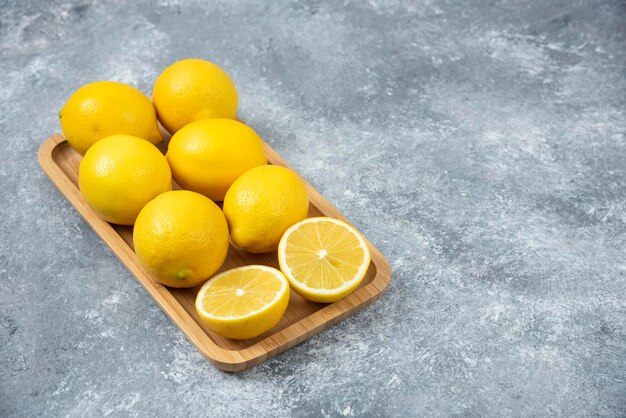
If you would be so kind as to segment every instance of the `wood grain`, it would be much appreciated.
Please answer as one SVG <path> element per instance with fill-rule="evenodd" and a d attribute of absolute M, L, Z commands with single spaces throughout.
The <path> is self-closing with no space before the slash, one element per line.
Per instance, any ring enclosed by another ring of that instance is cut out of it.
<path fill-rule="evenodd" d="M 289 305 L 285 314 L 279 323 L 268 332 L 256 338 L 242 341 L 231 340 L 220 336 L 207 329 L 197 315 L 194 306 L 197 289 L 173 289 L 156 282 L 140 265 L 134 253 L 132 239 L 132 227 L 113 225 L 101 219 L 84 201 L 78 188 L 78 167 L 82 157 L 72 149 L 61 134 L 56 134 L 44 141 L 39 150 L 39 161 L 43 170 L 92 228 L 127 267 L 164 311 L 201 353 L 217 367 L 227 371 L 241 371 L 259 364 L 267 359 L 292 347 L 365 307 L 380 297 L 390 281 L 391 273 L 389 265 L 385 258 L 370 242 L 366 240 L 371 251 L 371 263 L 365 278 L 359 288 L 344 299 L 328 305 L 308 302 L 292 291 Z M 220 271 L 243 265 L 261 264 L 278 268 L 277 253 L 251 254 L 231 245 L 227 258 Z M 309 216 L 328 216 L 347 221 L 344 217 L 309 184 L 305 181 L 310 200 Z M 264 143 L 264 148 L 270 163 L 291 168 L 270 146 Z"/>

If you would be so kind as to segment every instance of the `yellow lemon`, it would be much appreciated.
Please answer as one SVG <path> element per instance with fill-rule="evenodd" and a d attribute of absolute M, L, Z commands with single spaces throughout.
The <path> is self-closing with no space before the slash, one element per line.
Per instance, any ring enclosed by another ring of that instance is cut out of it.
<path fill-rule="evenodd" d="M 168 286 L 179 288 L 196 286 L 205 281 L 221 267 L 226 257 L 229 245 L 228 226 L 223 214 L 217 205 L 205 196 L 189 191 L 177 190 L 161 194 L 145 206 L 138 216 L 134 227 L 133 236 L 135 251 L 140 262 L 149 273 L 158 281 Z"/>
<path fill-rule="evenodd" d="M 104 219 L 115 224 L 132 225 L 144 205 L 161 193 L 172 189 L 172 178 L 170 169 L 166 159 L 154 145 L 143 139 L 127 135 L 113 135 L 97 141 L 86 153 L 79 166 L 79 188 L 86 202 Z"/>
<path fill-rule="evenodd" d="M 197 295 L 195 306 L 198 313 L 209 329 L 225 337 L 235 339 L 248 339 L 258 336 L 274 327 L 280 320 L 288 306 L 289 298 L 289 284 L 281 272 L 273 268 L 259 265 L 252 265 L 237 268 L 223 272 L 210 280 L 201 288 Z"/>
<path fill-rule="evenodd" d="M 280 242 L 278 250 L 278 256 L 280 267 L 294 290 L 306 299 L 315 302 L 329 303 L 341 299 L 356 289 L 363 279 L 369 267 L 370 261 L 370 252 L 364 239 L 354 228 L 344 222 L 331 218 L 321 217 L 307 219 L 296 224 L 287 230 Z"/>
<path fill-rule="evenodd" d="M 229 224 L 233 243 L 253 253 L 259 253 L 275 251 L 283 234 L 289 227 L 307 216 L 309 203 L 307 191 L 303 182 L 293 171 L 283 167 L 271 165 L 266 165 L 253 168 L 242 175 L 235 181 L 226 194 L 223 205 L 223 209 Z"/>
<path fill-rule="evenodd" d="M 174 178 L 182 188 L 200 193 L 216 201 L 222 201 L 228 189 L 235 180 L 246 171 L 257 166 L 267 164 L 267 159 L 264 153 L 262 141 L 253 129 L 240 122 L 230 119 L 205 119 L 190 123 L 173 135 L 168 147 L 167 158 L 172 170 Z"/>
<path fill-rule="evenodd" d="M 116 134 L 126 134 L 145 139 L 154 144 L 160 143 L 163 139 L 158 127 L 155 109 L 149 99 L 137 89 L 123 83 L 108 81 L 100 81 L 85 85 L 76 91 L 70 98 L 59 113 L 60 122 L 65 136 L 72 147 L 82 155 L 99 139 Z"/>
<path fill-rule="evenodd" d="M 237 92 L 234 84 L 226 72 L 214 63 L 199 59 L 186 59 L 177 62 L 165 69 L 156 80 L 153 91 L 153 98 L 159 120 L 169 132 L 174 133 L 187 124 L 194 121 L 207 118 L 235 118 L 237 110 L 238 98 Z"/>

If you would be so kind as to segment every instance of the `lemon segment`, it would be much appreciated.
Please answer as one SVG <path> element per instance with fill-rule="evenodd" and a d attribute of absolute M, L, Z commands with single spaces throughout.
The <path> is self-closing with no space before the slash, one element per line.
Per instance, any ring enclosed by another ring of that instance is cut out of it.
<path fill-rule="evenodd" d="M 289 298 L 289 284 L 281 272 L 273 268 L 260 265 L 250 265 L 229 270 L 217 275 L 202 286 L 197 295 L 195 306 L 198 313 L 209 329 L 225 337 L 235 339 L 248 339 L 260 335 L 274 327 L 280 320 L 288 306 Z"/>
<path fill-rule="evenodd" d="M 315 302 L 330 303 L 343 298 L 355 290 L 364 278 L 370 263 L 370 252 L 364 239 L 359 232 L 346 223 L 333 218 L 323 217 L 307 218 L 287 229 L 280 242 L 278 249 L 278 255 L 280 267 L 293 289 L 306 299 Z"/>

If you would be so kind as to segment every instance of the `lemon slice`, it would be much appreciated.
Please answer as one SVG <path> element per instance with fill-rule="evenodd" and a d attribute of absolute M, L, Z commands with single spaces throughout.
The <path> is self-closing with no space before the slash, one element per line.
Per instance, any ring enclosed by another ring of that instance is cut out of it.
<path fill-rule="evenodd" d="M 289 284 L 281 272 L 273 268 L 259 265 L 250 265 L 229 270 L 215 276 L 202 286 L 197 296 L 195 306 L 198 313 L 209 329 L 225 337 L 235 339 L 246 339 L 255 337 L 267 331 L 277 324 L 286 310 L 289 300 Z"/>
<path fill-rule="evenodd" d="M 329 217 L 317 217 L 306 219 L 294 225 L 287 230 L 281 239 L 278 250 L 278 255 L 280 267 L 293 289 L 309 301 L 328 303 L 336 301 L 346 296 L 359 286 L 366 273 L 370 262 L 370 252 L 364 239 L 354 228 L 344 222 Z"/>

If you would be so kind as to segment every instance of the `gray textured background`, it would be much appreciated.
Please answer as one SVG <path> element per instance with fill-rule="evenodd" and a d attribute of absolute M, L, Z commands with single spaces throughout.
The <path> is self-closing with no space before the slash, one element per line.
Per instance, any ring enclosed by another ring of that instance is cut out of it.
<path fill-rule="evenodd" d="M 194 415 L 357 416 L 365 415 L 626 416 L 626 4 L 622 1 L 406 1 L 386 0 L 300 3 L 144 1 L 130 2 L 0 1 L 0 217 L 0 416 Z M 56 113 L 74 89 L 93 80 L 108 79 L 131 83 L 149 94 L 156 75 L 169 63 L 185 57 L 209 58 L 231 73 L 240 91 L 240 115 L 376 244 L 389 259 L 395 275 L 386 295 L 372 307 L 265 364 L 240 374 L 221 373 L 202 358 L 44 176 L 35 158 L 39 144 L 59 128 Z"/>

